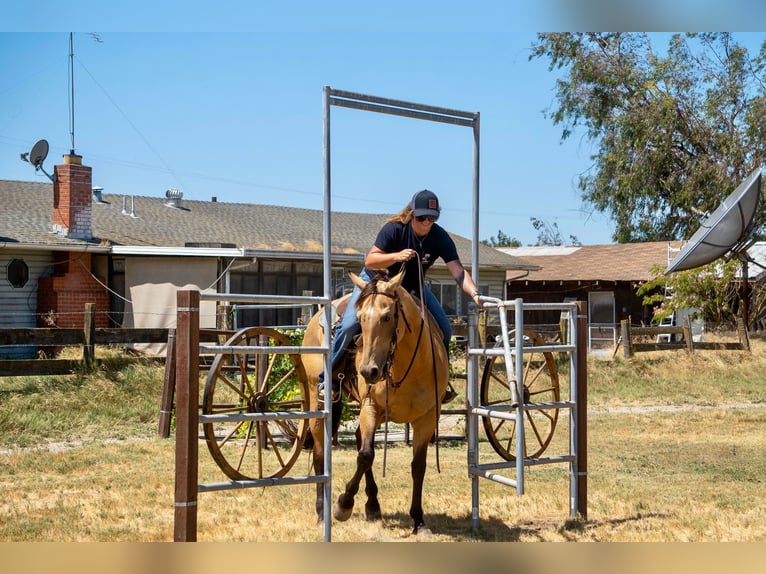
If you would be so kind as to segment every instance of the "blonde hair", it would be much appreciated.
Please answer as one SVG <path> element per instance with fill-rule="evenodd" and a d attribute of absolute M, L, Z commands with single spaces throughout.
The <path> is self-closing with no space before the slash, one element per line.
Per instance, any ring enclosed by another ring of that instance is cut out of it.
<path fill-rule="evenodd" d="M 413 210 L 410 204 L 409 204 L 396 214 L 389 217 L 386 221 L 386 223 L 395 222 L 399 222 L 405 224 L 410 222 L 413 218 Z"/>

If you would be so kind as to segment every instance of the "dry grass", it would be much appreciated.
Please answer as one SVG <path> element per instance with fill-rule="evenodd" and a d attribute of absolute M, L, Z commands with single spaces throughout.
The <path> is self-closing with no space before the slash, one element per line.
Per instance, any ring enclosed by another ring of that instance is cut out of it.
<path fill-rule="evenodd" d="M 594 361 L 589 367 L 588 520 L 569 518 L 569 480 L 563 466 L 529 469 L 525 496 L 517 496 L 511 488 L 480 480 L 479 530 L 472 532 L 471 481 L 466 472 L 466 444 L 458 441 L 442 444 L 439 450 L 441 473 L 436 472 L 435 449 L 430 450 L 423 505 L 431 535 L 412 537 L 408 513 L 411 482 L 409 477 L 410 449 L 399 444 L 388 448 L 386 476 L 382 476 L 383 449 L 378 450 L 376 466 L 384 519 L 374 524 L 363 520 L 363 495 L 357 498 L 357 508 L 349 522 L 332 524 L 332 541 L 432 541 L 436 542 L 511 541 L 766 541 L 766 419 L 764 373 L 766 345 L 755 340 L 753 355 L 730 352 L 700 352 L 689 358 L 684 351 L 644 355 L 630 360 Z M 71 443 L 53 451 L 45 446 L 7 449 L 0 454 L 0 541 L 168 541 L 173 539 L 174 441 L 152 438 L 157 418 L 152 419 L 142 435 L 107 441 L 92 435 L 92 426 L 79 444 L 75 428 L 66 434 Z M 199 495 L 198 536 L 199 541 L 322 541 L 324 531 L 315 524 L 313 485 L 203 493 Z M 346 437 L 333 453 L 335 494 L 352 472 L 355 454 Z M 218 482 L 225 479 L 200 443 L 200 482 Z M 567 442 L 566 420 L 560 420 L 551 453 Z M 301 455 L 292 473 L 308 474 L 308 454 Z M 156 416 L 161 388 L 151 402 Z M 104 436 L 114 437 L 113 429 L 104 428 Z"/>

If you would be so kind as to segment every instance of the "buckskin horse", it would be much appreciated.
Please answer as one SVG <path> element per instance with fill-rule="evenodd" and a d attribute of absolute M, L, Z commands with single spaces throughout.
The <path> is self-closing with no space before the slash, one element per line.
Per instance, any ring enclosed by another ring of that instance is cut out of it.
<path fill-rule="evenodd" d="M 351 279 L 361 291 L 355 307 L 344 312 L 357 312 L 361 327 L 361 336 L 357 338 L 356 352 L 346 355 L 352 357 L 344 382 L 344 389 L 359 401 L 359 417 L 356 438 L 358 453 L 356 470 L 333 506 L 333 517 L 343 522 L 351 516 L 361 479 L 365 476 L 365 516 L 369 521 L 382 518 L 373 471 L 376 430 L 385 422 L 410 423 L 412 430 L 412 494 L 409 514 L 414 522 L 413 534 L 425 530 L 422 503 L 422 493 L 429 443 L 436 433 L 441 409 L 441 400 L 447 388 L 449 376 L 448 358 L 439 327 L 425 308 L 401 286 L 403 272 L 391 278 L 378 274 L 368 282 L 350 272 Z M 318 407 L 317 378 L 324 365 L 322 355 L 307 354 L 302 357 L 308 378 L 311 409 Z M 316 475 L 324 471 L 323 420 L 311 419 L 310 424 L 313 446 L 313 465 Z M 321 311 L 308 323 L 303 345 L 322 345 L 324 329 L 320 324 Z M 323 520 L 323 486 L 317 484 L 316 509 L 319 523 Z M 333 433 L 338 429 L 341 406 L 339 401 L 333 404 Z"/>

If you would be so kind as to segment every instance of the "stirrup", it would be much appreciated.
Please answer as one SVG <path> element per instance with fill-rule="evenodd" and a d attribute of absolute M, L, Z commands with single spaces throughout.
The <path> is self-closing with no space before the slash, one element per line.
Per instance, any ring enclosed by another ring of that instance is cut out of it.
<path fill-rule="evenodd" d="M 333 383 L 331 391 L 331 403 L 337 403 L 341 397 L 341 392 L 344 375 L 343 373 L 338 373 L 336 377 L 333 377 L 332 382 L 334 383 L 336 378 L 338 385 L 337 391 Z M 317 397 L 319 406 L 323 406 L 325 398 L 325 381 L 320 381 L 317 386 Z"/>

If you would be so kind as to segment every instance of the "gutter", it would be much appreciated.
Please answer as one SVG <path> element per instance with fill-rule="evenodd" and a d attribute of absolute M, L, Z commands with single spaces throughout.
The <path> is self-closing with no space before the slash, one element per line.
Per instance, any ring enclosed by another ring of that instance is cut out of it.
<path fill-rule="evenodd" d="M 250 248 L 219 248 L 185 247 L 136 246 L 114 245 L 110 248 L 112 255 L 172 256 L 246 258 L 307 260 L 321 260 L 322 256 L 321 252 L 304 252 L 269 250 L 262 250 Z M 364 256 L 359 254 L 332 253 L 332 260 L 339 262 L 356 262 L 364 260 Z"/>
<path fill-rule="evenodd" d="M 0 244 L 0 250 L 6 249 L 13 251 L 19 250 L 34 251 L 46 251 L 44 252 L 56 251 L 78 253 L 87 253 L 85 252 L 107 254 L 112 250 L 112 246 L 105 246 L 93 244 L 86 244 L 64 245 L 58 244 L 50 245 L 17 243 L 13 242 L 4 242 Z"/>

